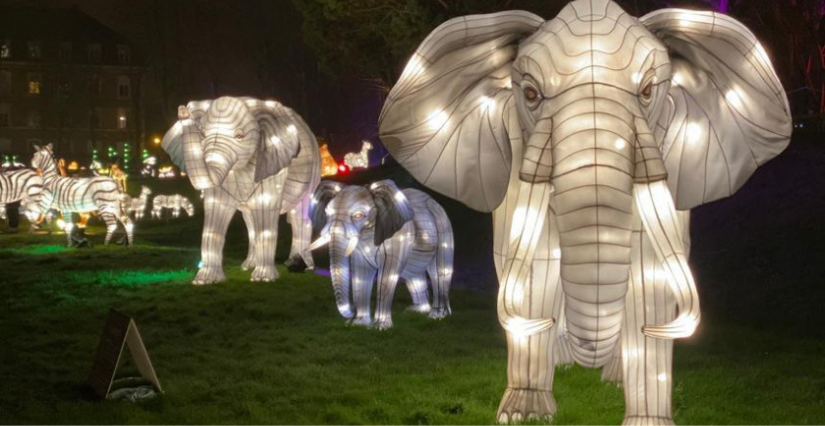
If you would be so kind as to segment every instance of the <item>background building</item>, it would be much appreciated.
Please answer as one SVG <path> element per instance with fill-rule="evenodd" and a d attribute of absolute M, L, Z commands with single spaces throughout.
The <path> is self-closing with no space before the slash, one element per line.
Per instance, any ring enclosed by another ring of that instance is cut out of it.
<path fill-rule="evenodd" d="M 139 51 L 122 36 L 77 9 L 0 8 L 0 156 L 16 156 L 20 162 L 28 163 L 35 144 L 54 143 L 56 156 L 88 166 L 95 152 L 104 164 L 110 152 L 128 160 L 127 167 L 138 167 L 140 142 L 144 139 L 142 85 L 146 64 Z"/>

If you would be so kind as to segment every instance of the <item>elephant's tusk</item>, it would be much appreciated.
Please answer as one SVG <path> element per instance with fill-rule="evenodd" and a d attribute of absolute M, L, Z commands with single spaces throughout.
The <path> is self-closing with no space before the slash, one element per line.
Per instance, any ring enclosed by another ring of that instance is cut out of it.
<path fill-rule="evenodd" d="M 325 245 L 329 243 L 331 239 L 331 238 L 329 234 L 323 234 L 309 246 L 308 250 L 312 251 Z"/>
<path fill-rule="evenodd" d="M 349 239 L 348 245 L 345 252 L 345 256 L 348 257 L 350 256 L 357 246 L 359 242 L 359 238 L 356 236 L 354 236 Z"/>
<path fill-rule="evenodd" d="M 679 312 L 677 318 L 668 324 L 643 327 L 642 331 L 646 336 L 664 339 L 672 339 L 692 336 L 700 320 L 699 298 L 694 279 L 688 265 L 685 250 L 685 240 L 670 192 L 665 180 L 648 183 L 636 183 L 634 192 L 638 209 L 648 236 L 667 276 L 667 282 L 675 297 Z"/>
<path fill-rule="evenodd" d="M 498 297 L 498 318 L 503 328 L 513 336 L 521 338 L 542 332 L 552 327 L 556 323 L 554 318 L 526 318 L 517 313 L 525 303 L 520 296 L 531 279 L 532 262 L 539 239 L 546 222 L 550 198 L 553 191 L 551 183 L 533 183 L 520 182 L 518 201 L 518 206 L 524 206 L 524 213 L 515 218 L 511 226 L 519 231 L 520 236 L 516 236 L 510 244 L 516 245 L 508 251 L 508 257 L 502 270 L 501 280 Z"/>

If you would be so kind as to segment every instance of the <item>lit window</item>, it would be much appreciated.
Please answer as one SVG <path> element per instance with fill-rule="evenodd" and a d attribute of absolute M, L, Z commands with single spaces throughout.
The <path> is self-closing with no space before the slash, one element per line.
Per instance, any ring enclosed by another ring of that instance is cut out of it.
<path fill-rule="evenodd" d="M 118 64 L 126 65 L 130 63 L 130 47 L 126 45 L 117 45 Z"/>
<path fill-rule="evenodd" d="M 42 43 L 39 41 L 28 41 L 28 54 L 30 59 L 38 59 L 42 58 Z"/>
<path fill-rule="evenodd" d="M 118 112 L 117 124 L 117 128 L 123 130 L 123 129 L 127 129 L 128 125 L 128 120 L 126 111 L 122 109 L 121 108 Z"/>
<path fill-rule="evenodd" d="M 88 61 L 91 63 L 97 63 L 101 62 L 101 56 L 102 58 L 101 49 L 101 44 L 88 44 Z"/>
<path fill-rule="evenodd" d="M 42 75 L 39 73 L 28 73 L 28 93 L 33 95 L 37 95 L 41 94 L 42 84 Z"/>
<path fill-rule="evenodd" d="M 66 62 L 71 61 L 72 57 L 72 42 L 61 42 L 59 52 L 59 56 L 60 60 Z"/>
<path fill-rule="evenodd" d="M 131 85 L 129 76 L 118 76 L 117 81 L 117 91 L 119 99 L 131 99 Z"/>
<path fill-rule="evenodd" d="M 4 39 L 0 45 L 0 58 L 7 59 L 11 58 L 12 57 L 11 46 L 11 41 L 8 39 Z"/>

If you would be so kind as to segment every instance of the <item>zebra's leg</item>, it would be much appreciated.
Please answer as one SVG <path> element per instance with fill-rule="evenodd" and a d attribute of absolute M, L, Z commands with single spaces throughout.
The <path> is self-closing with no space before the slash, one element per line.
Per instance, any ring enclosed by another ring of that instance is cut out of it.
<path fill-rule="evenodd" d="M 245 224 L 247 228 L 249 241 L 248 246 L 248 254 L 241 267 L 243 271 L 247 271 L 255 267 L 255 223 L 251 212 L 248 207 L 242 206 L 240 209 L 242 213 Z"/>
<path fill-rule="evenodd" d="M 104 221 L 106 225 L 106 235 L 104 241 L 104 245 L 108 245 L 114 233 L 117 229 L 117 225 L 118 221 L 116 214 L 104 208 L 99 210 L 99 214 Z"/>
<path fill-rule="evenodd" d="M 63 229 L 66 234 L 67 240 L 67 246 L 70 247 L 72 246 L 72 233 L 74 228 L 74 224 L 72 220 L 72 216 L 71 212 L 66 211 L 62 211 L 61 214 L 63 218 L 64 224 Z"/>
<path fill-rule="evenodd" d="M 205 204 L 205 214 L 201 248 L 202 264 L 192 284 L 200 285 L 220 282 L 226 279 L 222 266 L 222 253 L 229 224 L 238 206 L 238 202 L 221 188 L 217 187 L 204 190 L 206 199 L 211 201 Z"/>
<path fill-rule="evenodd" d="M 121 212 L 120 221 L 123 225 L 126 232 L 127 238 L 127 242 L 129 246 L 133 246 L 133 235 L 134 223 L 130 218 L 128 214 Z"/>
<path fill-rule="evenodd" d="M 312 227 L 309 215 L 309 210 L 312 197 L 308 195 L 301 199 L 300 203 L 288 213 L 288 220 L 291 226 L 292 232 L 292 243 L 289 258 L 294 259 L 300 256 L 306 265 L 307 269 L 314 269 L 314 263 L 311 251 L 308 248 L 311 242 Z"/>
<path fill-rule="evenodd" d="M 280 188 L 284 185 L 285 176 L 265 180 L 256 188 L 247 204 L 253 217 L 255 232 L 255 268 L 252 273 L 251 281 L 260 281 L 267 282 L 276 280 L 279 276 L 275 263 L 275 258 L 278 233 L 278 224 L 282 199 Z"/>
<path fill-rule="evenodd" d="M 429 300 L 426 276 L 418 276 L 420 277 L 411 278 L 406 280 L 406 286 L 412 298 L 413 304 L 405 309 L 407 311 L 416 312 L 426 314 L 430 312 L 431 306 Z"/>

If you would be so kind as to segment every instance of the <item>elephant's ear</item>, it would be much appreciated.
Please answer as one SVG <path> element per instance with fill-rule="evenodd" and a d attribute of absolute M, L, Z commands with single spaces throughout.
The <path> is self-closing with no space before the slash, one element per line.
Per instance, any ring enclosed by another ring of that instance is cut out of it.
<path fill-rule="evenodd" d="M 408 199 L 398 188 L 394 182 L 390 180 L 383 180 L 371 184 L 369 188 L 376 206 L 374 243 L 378 246 L 383 243 L 386 239 L 390 238 L 404 226 L 404 224 L 413 219 L 413 211 Z"/>
<path fill-rule="evenodd" d="M 668 174 L 668 183 L 678 209 L 684 210 L 731 195 L 742 186 L 757 168 L 783 151 L 788 145 L 792 129 L 791 115 L 786 94 L 763 47 L 746 27 L 734 19 L 722 14 L 673 9 L 663 9 L 642 17 L 641 22 L 662 40 L 669 50 L 672 64 L 672 80 L 665 107 L 656 124 L 654 135 L 660 147 Z"/>
<path fill-rule="evenodd" d="M 275 175 L 288 166 L 300 151 L 300 129 L 287 113 L 286 108 L 276 101 L 262 101 L 250 98 L 242 98 L 258 122 L 261 132 L 261 138 L 255 162 L 255 183 Z"/>
<path fill-rule="evenodd" d="M 379 121 L 381 139 L 393 157 L 421 183 L 476 210 L 490 212 L 503 201 L 509 180 L 512 157 L 510 141 L 503 120 L 511 107 L 511 64 L 516 57 L 520 41 L 535 32 L 545 21 L 539 17 L 524 11 L 509 11 L 485 15 L 473 15 L 451 19 L 434 30 L 415 51 L 398 82 L 388 96 Z"/>
<path fill-rule="evenodd" d="M 343 184 L 329 180 L 320 182 L 315 191 L 310 202 L 309 213 L 312 223 L 313 228 L 316 232 L 320 232 L 326 226 L 327 220 L 326 208 L 332 199 L 344 188 Z"/>
<path fill-rule="evenodd" d="M 182 171 L 186 171 L 183 146 L 183 127 L 180 120 L 189 119 L 198 122 L 208 109 L 211 103 L 210 99 L 202 101 L 191 101 L 185 106 L 182 105 L 178 107 L 178 121 L 167 131 L 162 140 L 161 147 L 170 157 L 171 161 Z"/>

